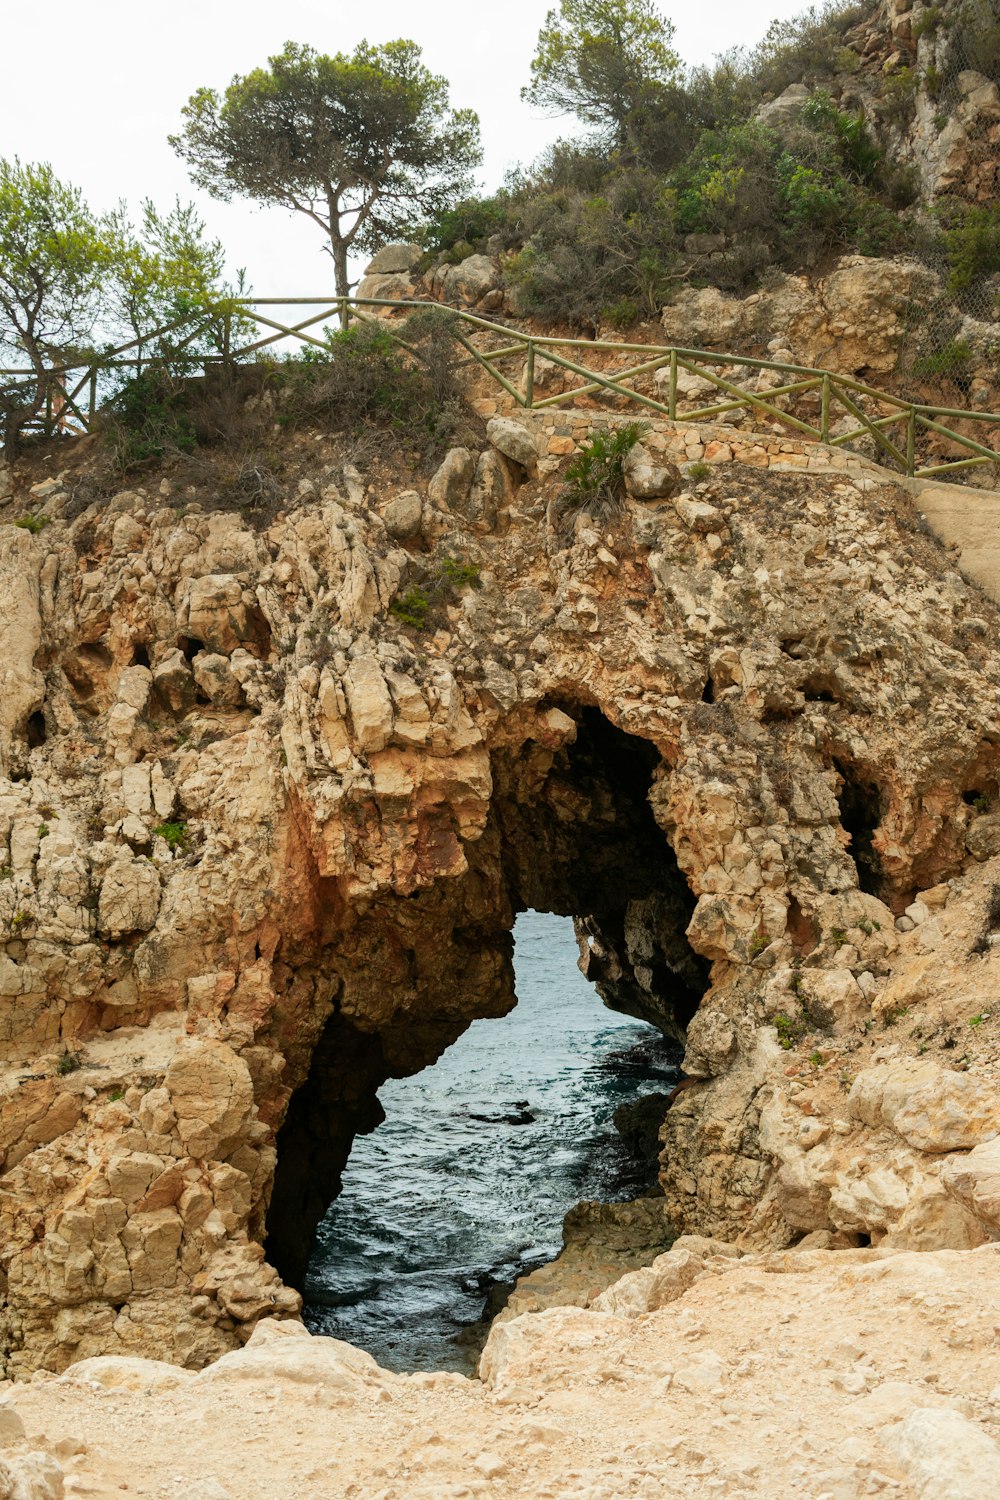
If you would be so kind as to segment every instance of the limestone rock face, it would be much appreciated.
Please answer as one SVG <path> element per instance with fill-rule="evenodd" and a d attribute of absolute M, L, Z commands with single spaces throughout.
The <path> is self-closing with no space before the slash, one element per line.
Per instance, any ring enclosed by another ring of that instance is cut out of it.
<path fill-rule="evenodd" d="M 828 275 L 811 282 L 805 277 L 782 275 L 769 287 L 740 300 L 711 287 L 682 290 L 662 314 L 662 324 L 670 341 L 682 346 L 748 352 L 748 345 L 763 346 L 778 332 L 795 362 L 849 374 L 885 375 L 897 367 L 903 342 L 904 320 L 911 301 L 929 299 L 940 290 L 940 279 L 920 262 L 904 258 L 884 259 L 845 255 Z M 709 399 L 710 391 L 678 385 L 684 394 Z"/>
<path fill-rule="evenodd" d="M 44 694 L 44 680 L 33 664 L 41 643 L 41 626 L 39 602 L 39 579 L 42 556 L 39 541 L 27 531 L 19 528 L 5 527 L 0 538 L 0 590 L 5 604 L 0 619 L 0 775 L 9 776 L 17 757 L 17 740 L 23 740 L 28 716 L 40 707 Z"/>
<path fill-rule="evenodd" d="M 848 1103 L 854 1117 L 873 1127 L 884 1125 L 894 1130 L 911 1145 L 924 1152 L 948 1152 L 975 1147 L 1000 1135 L 1000 1111 L 993 1081 L 917 1060 L 864 1070 L 852 1085 Z"/>
<path fill-rule="evenodd" d="M 662 1119 L 657 1224 L 642 1243 L 653 1262 L 677 1229 L 759 1251 L 808 1237 L 892 1249 L 978 1246 L 996 1234 L 992 1187 L 998 857 L 977 831 L 1000 787 L 996 726 L 998 612 L 914 521 L 909 496 L 872 468 L 787 472 L 728 461 L 696 488 L 602 518 L 560 512 L 562 458 L 625 418 L 524 412 L 490 419 L 488 449 L 451 458 L 449 470 L 363 476 L 313 439 L 273 516 L 254 530 L 239 512 L 164 505 L 157 476 L 33 535 L 0 527 L 4 587 L 18 608 L 3 614 L 0 798 L 0 1360 L 11 1377 L 113 1354 L 199 1367 L 245 1346 L 262 1320 L 293 1321 L 314 1226 L 337 1190 L 353 1136 L 376 1126 L 381 1083 L 426 1067 L 476 1018 L 502 1015 L 515 1003 L 509 930 L 528 906 L 575 914 L 584 970 L 608 1005 L 656 1024 L 685 1047 L 685 1082 Z M 514 1296 L 594 1298 L 637 1266 L 605 1247 L 606 1276 L 567 1261 Z M 698 431 L 651 421 L 641 442 L 652 469 L 665 469 Z M 815 461 L 761 433 L 744 452 Z M 39 479 L 27 460 L 11 469 L 18 506 Z"/>
<path fill-rule="evenodd" d="M 164 1077 L 164 1088 L 176 1121 L 177 1133 L 187 1152 L 196 1159 L 225 1157 L 246 1131 L 253 1101 L 253 1085 L 246 1063 L 225 1044 L 217 1041 L 193 1039 L 180 1045 Z"/>
<path fill-rule="evenodd" d="M 1000 1239 L 1000 1144 L 996 1137 L 988 1142 L 977 1146 L 965 1156 L 956 1156 L 946 1159 L 942 1169 L 942 1182 L 946 1190 L 982 1222 L 990 1239 Z"/>

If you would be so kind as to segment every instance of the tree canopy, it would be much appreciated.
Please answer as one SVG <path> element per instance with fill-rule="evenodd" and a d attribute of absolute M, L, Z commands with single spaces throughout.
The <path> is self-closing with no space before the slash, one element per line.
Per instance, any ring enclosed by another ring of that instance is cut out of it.
<path fill-rule="evenodd" d="M 554 114 L 573 114 L 599 133 L 607 145 L 626 150 L 641 120 L 656 103 L 658 96 L 677 78 L 680 62 L 672 48 L 673 26 L 648 0 L 560 0 L 558 10 L 550 10 L 540 32 L 531 68 L 531 83 L 521 92 L 524 100 Z"/>
<path fill-rule="evenodd" d="M 187 354 L 196 353 L 205 341 L 188 342 L 189 327 L 173 337 L 156 337 L 157 329 L 203 309 L 217 308 L 232 294 L 224 279 L 224 253 L 220 242 L 206 239 L 204 225 L 192 205 L 178 202 L 164 215 L 147 199 L 137 230 L 123 205 L 105 215 L 92 212 L 77 187 L 60 180 L 48 163 L 34 164 L 0 158 L 0 364 L 24 372 L 4 380 L 0 398 L 3 442 L 12 446 L 46 403 L 52 371 L 82 361 L 115 344 L 144 337 L 149 353 L 169 361 L 171 350 L 184 341 Z"/>
<path fill-rule="evenodd" d="M 421 50 L 413 41 L 399 40 L 377 47 L 362 42 L 351 55 L 327 56 L 291 42 L 264 67 L 232 80 L 223 95 L 204 87 L 192 96 L 183 112 L 183 129 L 170 142 L 187 163 L 194 181 L 220 200 L 241 196 L 304 213 L 325 232 L 333 258 L 338 296 L 349 292 L 348 255 L 352 248 L 372 250 L 388 240 L 411 233 L 417 223 L 446 209 L 471 187 L 473 170 L 480 161 L 478 116 L 471 110 L 450 110 L 447 80 L 430 72 L 421 61 Z"/>

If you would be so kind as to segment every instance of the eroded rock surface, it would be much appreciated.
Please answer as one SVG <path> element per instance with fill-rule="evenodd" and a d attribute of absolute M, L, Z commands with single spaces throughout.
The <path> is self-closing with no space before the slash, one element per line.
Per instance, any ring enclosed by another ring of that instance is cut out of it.
<path fill-rule="evenodd" d="M 378 1085 L 429 1064 L 476 1017 L 502 1014 L 514 1003 L 510 931 L 516 911 L 532 905 L 577 917 L 582 965 L 608 1003 L 683 1038 L 690 1080 L 666 1116 L 660 1181 L 675 1228 L 759 1248 L 814 1235 L 893 1247 L 975 1246 L 1000 1235 L 994 1196 L 955 1166 L 991 1149 L 988 1092 L 997 1082 L 995 853 L 979 832 L 1000 787 L 997 612 L 921 529 L 904 492 L 863 473 L 796 476 L 728 465 L 707 485 L 659 500 L 630 499 L 622 517 L 601 524 L 558 499 L 558 464 L 538 421 L 504 421 L 492 446 L 453 463 L 433 489 L 415 473 L 368 484 L 312 441 L 284 510 L 261 531 L 235 513 L 167 505 L 155 477 L 35 536 L 0 527 L 0 570 L 28 593 L 11 647 L 0 797 L 0 992 L 3 1008 L 2 1356 L 10 1376 L 112 1353 L 199 1366 L 243 1344 L 263 1318 L 293 1318 L 314 1225 L 335 1192 L 353 1135 L 379 1123 Z M 940 1070 L 896 1100 L 893 1069 L 920 1052 Z M 404 493 L 410 500 L 406 524 L 386 507 Z"/>

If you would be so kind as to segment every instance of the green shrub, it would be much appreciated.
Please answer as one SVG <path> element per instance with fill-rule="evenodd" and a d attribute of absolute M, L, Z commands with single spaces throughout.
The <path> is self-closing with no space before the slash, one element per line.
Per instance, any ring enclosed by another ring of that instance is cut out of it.
<path fill-rule="evenodd" d="M 37 535 L 51 523 L 51 518 L 46 515 L 29 512 L 13 521 L 13 525 L 19 528 L 27 530 L 33 535 Z"/>
<path fill-rule="evenodd" d="M 197 442 L 194 424 L 186 408 L 192 399 L 193 389 L 184 379 L 164 369 L 153 368 L 127 379 L 102 410 L 102 423 L 109 436 L 117 467 L 124 472 L 147 461 L 161 459 L 168 453 L 192 453 Z"/>
<path fill-rule="evenodd" d="M 427 629 L 435 605 L 454 599 L 461 590 L 468 587 L 478 588 L 480 584 L 480 571 L 477 564 L 446 556 L 435 565 L 425 583 L 411 585 L 404 594 L 393 600 L 389 606 L 390 612 L 406 626 L 419 630 Z"/>
<path fill-rule="evenodd" d="M 389 433 L 400 445 L 429 453 L 443 447 L 468 419 L 456 371 L 461 348 L 455 343 L 452 317 L 436 308 L 410 316 L 399 335 L 414 352 L 412 358 L 386 329 L 363 321 L 341 331 L 327 331 L 327 350 L 312 349 L 308 359 L 289 359 L 273 375 L 281 424 L 291 427 L 320 421 L 338 431 L 358 433 L 370 428 Z"/>
<path fill-rule="evenodd" d="M 944 227 L 944 246 L 950 269 L 947 290 L 950 297 L 959 299 L 970 289 L 977 278 L 1000 271 L 1000 205 L 994 204 L 975 208 L 953 200 L 941 206 L 940 214 Z"/>
<path fill-rule="evenodd" d="M 774 1018 L 774 1023 L 779 1043 L 783 1050 L 790 1050 L 807 1035 L 812 1029 L 803 1013 L 792 1016 L 780 1011 Z"/>
<path fill-rule="evenodd" d="M 712 469 L 711 465 L 703 461 L 696 461 L 687 466 L 686 473 L 688 477 L 698 483 L 708 479 L 712 473 Z"/>
<path fill-rule="evenodd" d="M 497 234 L 506 239 L 510 232 L 509 198 L 505 193 L 500 193 L 491 197 L 464 200 L 451 208 L 444 209 L 424 226 L 420 235 L 420 244 L 434 256 L 462 246 L 467 254 L 483 249 L 488 239 Z"/>
<path fill-rule="evenodd" d="M 161 838 L 165 841 L 171 851 L 177 851 L 186 847 L 188 842 L 188 825 L 185 821 L 163 822 L 153 829 L 153 836 Z"/>
<path fill-rule="evenodd" d="M 913 369 L 914 375 L 927 378 L 944 378 L 957 380 L 967 375 L 973 356 L 971 348 L 965 340 L 953 339 L 938 350 L 921 355 L 914 360 Z"/>
<path fill-rule="evenodd" d="M 82 1066 L 81 1059 L 78 1054 L 75 1054 L 66 1049 L 59 1059 L 57 1066 L 57 1070 L 60 1075 L 64 1076 L 76 1071 Z"/>
<path fill-rule="evenodd" d="M 405 625 L 422 631 L 426 626 L 432 603 L 431 598 L 425 590 L 417 586 L 411 586 L 403 595 L 393 600 L 390 605 L 390 612 Z"/>
<path fill-rule="evenodd" d="M 643 423 L 630 423 L 609 434 L 598 433 L 580 449 L 566 469 L 563 497 L 566 508 L 585 513 L 596 519 L 603 519 L 623 510 L 626 498 L 625 475 L 625 461 L 646 430 Z"/>

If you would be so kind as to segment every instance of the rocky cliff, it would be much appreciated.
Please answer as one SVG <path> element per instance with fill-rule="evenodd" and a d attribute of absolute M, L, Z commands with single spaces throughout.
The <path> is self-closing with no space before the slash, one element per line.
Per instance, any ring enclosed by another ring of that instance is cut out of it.
<path fill-rule="evenodd" d="M 45 480 L 34 457 L 12 471 L 0 540 L 4 691 L 0 705 L 0 983 L 4 1020 L 0 1119 L 3 1360 L 12 1377 L 107 1352 L 163 1357 L 197 1368 L 245 1341 L 262 1318 L 293 1318 L 314 1225 L 335 1191 L 353 1136 L 378 1124 L 380 1082 L 425 1067 L 476 1017 L 503 1014 L 513 1003 L 510 926 L 528 905 L 577 917 L 582 965 L 606 1001 L 684 1038 L 688 1087 L 666 1117 L 660 1182 L 679 1227 L 762 1248 L 801 1241 L 910 1248 L 974 1246 L 997 1236 L 995 946 L 1000 859 L 997 608 L 961 575 L 900 490 L 872 465 L 760 436 L 761 459 L 720 463 L 708 481 L 685 486 L 669 462 L 685 429 L 653 425 L 629 463 L 630 495 L 621 511 L 595 520 L 566 493 L 560 469 L 594 429 L 618 419 L 579 411 L 568 417 L 492 418 L 481 451 L 452 450 L 432 477 L 346 467 L 321 433 L 292 438 L 281 509 L 262 527 L 160 477 L 81 509 L 87 445 L 58 446 Z"/>

